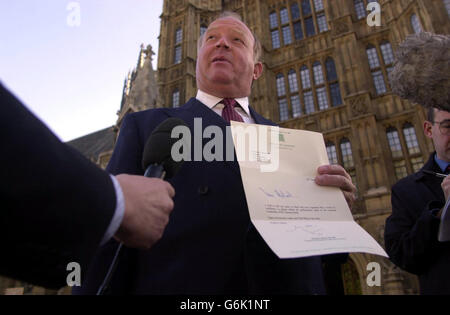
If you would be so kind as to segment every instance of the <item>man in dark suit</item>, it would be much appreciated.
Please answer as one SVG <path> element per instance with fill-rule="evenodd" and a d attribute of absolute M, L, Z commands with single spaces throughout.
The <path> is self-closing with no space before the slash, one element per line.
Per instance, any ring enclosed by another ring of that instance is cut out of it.
<path fill-rule="evenodd" d="M 176 176 L 170 181 L 176 190 L 175 207 L 162 239 L 150 250 L 145 251 L 127 250 L 123 252 L 110 286 L 110 294 L 247 294 L 264 293 L 321 294 L 325 293 L 320 257 L 280 260 L 265 243 L 250 221 L 238 163 L 234 161 L 210 161 L 186 161 Z M 177 117 L 185 121 L 193 135 L 211 126 L 218 126 L 226 136 L 230 120 L 269 125 L 274 125 L 251 108 L 248 101 L 253 80 L 257 80 L 262 74 L 262 65 L 259 61 L 261 46 L 254 35 L 236 15 L 227 13 L 213 22 L 200 40 L 196 73 L 198 92 L 197 96 L 178 109 L 161 108 L 128 115 L 124 121 L 116 148 L 107 169 L 112 173 L 123 172 L 133 174 L 141 174 L 140 161 L 145 140 L 159 123 L 171 117 Z M 112 240 L 99 252 L 84 284 L 76 293 L 93 294 L 101 284 L 118 244 Z M 318 184 L 341 187 L 350 205 L 354 197 L 354 187 L 348 174 L 339 166 L 324 166 L 317 177 Z M 195 125 L 195 118 L 201 118 L 201 128 Z M 228 156 L 224 138 L 224 157 Z M 211 139 L 203 139 L 204 146 Z"/>
<path fill-rule="evenodd" d="M 427 119 L 423 125 L 425 135 L 433 141 L 435 151 L 420 171 L 402 179 L 392 187 L 392 215 L 387 218 L 385 229 L 385 246 L 390 258 L 396 265 L 405 270 L 419 276 L 421 294 L 450 294 L 450 242 L 439 243 L 438 238 L 439 226 L 443 208 L 450 195 L 450 177 L 443 178 L 433 173 L 448 174 L 450 162 L 450 55 L 450 36 L 427 33 L 422 33 L 407 38 L 400 46 L 397 52 L 397 59 L 395 67 L 391 75 L 391 83 L 394 92 L 399 95 L 423 106 L 428 108 Z"/>
<path fill-rule="evenodd" d="M 2 152 L 0 156 L 0 197 L 2 204 L 0 212 L 0 235 L 2 254 L 0 261 L 0 274 L 49 288 L 59 288 L 67 285 L 67 265 L 73 261 L 81 265 L 81 276 L 88 269 L 88 265 L 100 243 L 104 243 L 114 236 L 130 247 L 149 248 L 161 237 L 174 203 L 171 199 L 174 194 L 173 187 L 161 180 L 127 175 L 111 176 L 90 162 L 74 149 L 63 143 L 43 124 L 32 114 L 8 91 L 0 84 L 0 107 L 2 111 L 0 118 L 0 138 L 2 145 Z"/>

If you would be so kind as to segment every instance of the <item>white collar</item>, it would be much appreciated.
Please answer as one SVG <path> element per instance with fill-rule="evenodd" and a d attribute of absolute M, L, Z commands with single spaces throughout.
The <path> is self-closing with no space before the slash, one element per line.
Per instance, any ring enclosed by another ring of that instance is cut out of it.
<path fill-rule="evenodd" d="M 200 90 L 199 89 L 196 98 L 198 100 L 211 109 L 214 107 L 224 99 L 206 93 Z M 235 99 L 236 101 L 242 108 L 249 117 L 251 117 L 249 108 L 249 104 L 248 97 L 243 97 L 245 98 L 239 98 Z"/>

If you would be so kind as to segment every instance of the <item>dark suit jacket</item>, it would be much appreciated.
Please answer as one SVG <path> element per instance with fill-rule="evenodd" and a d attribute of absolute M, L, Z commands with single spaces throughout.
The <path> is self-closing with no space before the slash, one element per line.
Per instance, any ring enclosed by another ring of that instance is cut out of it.
<path fill-rule="evenodd" d="M 0 198 L 1 202 L 0 219 L 0 240 L 2 251 L 0 262 L 0 274 L 50 288 L 59 288 L 66 285 L 66 278 L 70 271 L 66 270 L 68 262 L 79 262 L 82 270 L 88 268 L 87 264 L 93 256 L 114 213 L 116 202 L 114 187 L 108 174 L 99 169 L 80 154 L 59 140 L 12 95 L 0 83 L 0 142 L 2 146 L 0 157 Z"/>
<path fill-rule="evenodd" d="M 320 294 L 324 293 L 324 289 L 320 257 L 284 260 L 279 260 L 267 246 L 250 222 L 247 205 L 237 162 L 202 162 L 185 162 L 176 176 L 170 180 L 176 191 L 175 206 L 163 236 L 161 240 L 148 251 L 126 249 L 123 253 L 112 281 L 110 294 L 231 294 L 268 293 Z M 194 136 L 194 118 L 202 117 L 203 130 L 209 126 L 219 126 L 225 132 L 226 123 L 220 116 L 195 99 L 192 99 L 180 109 L 155 109 L 128 115 L 125 119 L 108 170 L 114 174 L 120 173 L 143 174 L 141 164 L 142 154 L 146 140 L 157 125 L 170 117 L 178 117 L 186 122 Z M 118 244 L 112 240 L 99 252 L 87 278 L 80 290 L 75 290 L 75 294 L 94 294 L 103 280 Z M 256 123 L 274 125 L 251 109 L 252 116 Z M 203 145 L 211 140 L 204 139 Z"/>
<path fill-rule="evenodd" d="M 443 173 L 435 162 L 433 152 L 428 161 L 420 171 L 401 180 L 392 187 L 392 215 L 387 218 L 385 230 L 385 246 L 390 258 L 396 265 L 405 270 L 419 276 L 421 294 L 450 294 L 450 242 L 440 243 L 437 238 L 440 221 L 434 214 L 445 205 L 445 198 L 441 187 L 442 179 L 427 174 L 422 171 L 427 170 Z"/>

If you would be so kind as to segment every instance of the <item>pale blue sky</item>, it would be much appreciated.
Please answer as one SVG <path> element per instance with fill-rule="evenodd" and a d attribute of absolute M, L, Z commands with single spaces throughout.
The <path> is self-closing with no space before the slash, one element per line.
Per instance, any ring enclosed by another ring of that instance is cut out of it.
<path fill-rule="evenodd" d="M 158 40 L 163 0 L 80 0 L 76 1 L 60 0 L 0 0 L 0 81 L 11 90 L 42 120 L 64 141 L 70 140 L 113 125 L 116 121 L 122 94 L 123 82 L 129 70 L 136 66 L 141 43 L 153 45 L 153 50 L 157 53 Z M 71 27 L 68 18 L 76 13 L 76 9 L 68 10 L 68 5 L 72 2 L 80 7 L 80 25 Z M 153 63 L 156 68 L 157 54 Z"/>

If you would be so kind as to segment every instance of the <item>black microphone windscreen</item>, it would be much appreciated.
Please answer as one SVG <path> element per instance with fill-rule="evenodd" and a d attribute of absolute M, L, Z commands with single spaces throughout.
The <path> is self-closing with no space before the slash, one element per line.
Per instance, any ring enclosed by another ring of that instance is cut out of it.
<path fill-rule="evenodd" d="M 177 173 L 183 162 L 184 161 L 176 162 L 174 161 L 171 155 L 172 146 L 179 140 L 176 138 L 172 138 L 171 136 L 173 128 L 180 126 L 187 126 L 185 122 L 178 118 L 169 118 L 156 127 L 147 140 L 144 150 L 142 162 L 143 169 L 146 170 L 149 165 L 156 164 L 162 165 L 166 173 L 165 179 L 173 177 Z"/>

